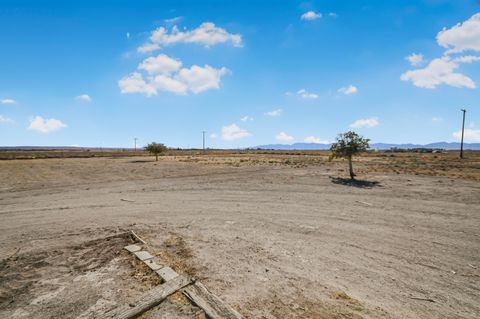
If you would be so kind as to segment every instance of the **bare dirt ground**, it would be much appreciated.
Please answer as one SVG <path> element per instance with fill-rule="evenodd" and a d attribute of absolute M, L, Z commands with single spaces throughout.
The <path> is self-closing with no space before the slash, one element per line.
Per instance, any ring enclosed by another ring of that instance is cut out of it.
<path fill-rule="evenodd" d="M 121 248 L 133 242 L 127 231 L 133 230 L 148 241 L 151 252 L 178 272 L 198 277 L 213 292 L 248 318 L 480 318 L 480 154 L 470 153 L 465 161 L 456 160 L 456 154 L 369 154 L 358 159 L 355 165 L 363 182 L 352 184 L 341 178 L 346 176 L 345 163 L 339 161 L 328 163 L 326 154 L 275 154 L 259 154 L 168 156 L 155 163 L 151 157 L 42 159 L 0 161 L 0 318 L 93 318 L 94 314 L 128 302 L 159 283 L 157 278 Z M 202 318 L 203 314 L 180 294 L 175 294 L 155 309 L 144 314 L 143 318 Z"/>

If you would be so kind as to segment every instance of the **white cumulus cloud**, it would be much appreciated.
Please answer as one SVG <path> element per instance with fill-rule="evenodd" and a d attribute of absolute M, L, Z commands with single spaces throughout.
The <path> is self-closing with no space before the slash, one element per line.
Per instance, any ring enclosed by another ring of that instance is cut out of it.
<path fill-rule="evenodd" d="M 275 109 L 277 110 L 273 110 L 265 113 L 266 116 L 273 117 L 277 117 L 281 115 L 283 111 L 282 109 Z"/>
<path fill-rule="evenodd" d="M 13 99 L 8 98 L 4 99 L 0 99 L 0 104 L 14 104 L 17 102 Z"/>
<path fill-rule="evenodd" d="M 82 94 L 80 95 L 75 97 L 76 100 L 81 101 L 87 102 L 91 102 L 92 99 L 91 98 L 88 94 Z"/>
<path fill-rule="evenodd" d="M 480 142 L 480 129 L 470 128 L 466 128 L 464 131 L 464 140 L 468 142 L 468 141 L 475 142 Z M 457 140 L 461 140 L 461 130 L 460 130 L 458 131 L 457 131 L 452 134 L 455 139 Z"/>
<path fill-rule="evenodd" d="M 223 127 L 222 130 L 221 136 L 223 140 L 228 141 L 233 141 L 248 137 L 252 135 L 252 134 L 236 125 L 237 124 L 232 124 Z"/>
<path fill-rule="evenodd" d="M 452 57 L 451 55 L 462 53 L 466 51 L 471 51 L 480 52 L 480 13 L 477 13 L 467 20 L 450 28 L 445 28 L 437 34 L 437 44 L 446 49 L 442 57 L 431 60 L 429 64 L 425 67 L 420 69 L 410 70 L 402 74 L 400 79 L 406 81 L 411 81 L 415 86 L 423 88 L 432 89 L 436 88 L 438 85 L 443 84 L 459 88 L 468 88 L 472 89 L 476 88 L 475 82 L 469 77 L 457 71 L 461 63 L 471 63 L 480 61 L 480 56 L 466 55 L 458 57 Z M 423 61 L 423 56 L 420 58 L 414 54 L 407 58 L 414 67 Z M 417 59 L 421 62 L 416 63 Z"/>
<path fill-rule="evenodd" d="M 53 118 L 49 119 L 44 119 L 44 118 L 40 116 L 36 116 L 30 120 L 30 124 L 28 127 L 29 130 L 32 130 L 37 131 L 43 133 L 49 133 L 66 127 L 68 126 L 59 120 Z"/>
<path fill-rule="evenodd" d="M 180 81 L 176 78 L 173 78 L 166 75 L 161 74 L 151 78 L 152 79 L 147 85 L 151 87 L 155 92 L 155 96 L 157 93 L 157 91 L 161 91 L 170 92 L 179 95 L 183 95 L 187 93 L 188 89 L 188 85 L 184 82 Z"/>
<path fill-rule="evenodd" d="M 215 133 L 211 133 L 213 134 L 210 134 L 210 138 L 213 139 L 217 139 L 218 137 L 219 136 Z"/>
<path fill-rule="evenodd" d="M 444 56 L 433 60 L 423 69 L 410 70 L 401 75 L 400 79 L 404 81 L 411 81 L 416 86 L 422 88 L 435 89 L 439 84 L 444 84 L 455 87 L 464 87 L 472 89 L 476 87 L 475 83 L 472 79 L 461 73 L 455 72 L 455 71 L 460 65 L 448 56 Z"/>
<path fill-rule="evenodd" d="M 294 137 L 289 135 L 288 134 L 284 132 L 280 132 L 280 133 L 275 136 L 275 137 L 278 141 L 285 142 L 290 142 L 294 140 Z"/>
<path fill-rule="evenodd" d="M 143 78 L 142 73 L 134 72 L 129 75 L 124 77 L 120 80 L 119 80 L 118 84 L 121 90 L 121 93 L 125 94 L 136 93 L 142 93 L 148 96 L 157 95 L 157 89 L 150 83 L 147 84 Z"/>
<path fill-rule="evenodd" d="M 229 73 L 229 69 L 222 67 L 217 69 L 208 65 L 203 66 L 193 65 L 189 68 L 181 68 L 182 61 L 169 57 L 163 53 L 155 57 L 149 57 L 140 63 L 136 71 L 119 80 L 118 84 L 122 94 L 140 93 L 149 96 L 157 95 L 159 91 L 165 91 L 180 95 L 186 94 L 190 91 L 196 94 L 211 89 L 219 89 L 220 85 L 221 77 Z M 144 71 L 148 74 L 144 75 L 139 71 Z"/>
<path fill-rule="evenodd" d="M 330 144 L 331 142 L 326 140 L 322 140 L 321 138 L 313 136 L 307 136 L 306 138 L 305 136 L 304 142 L 307 143 L 324 144 Z"/>
<path fill-rule="evenodd" d="M 185 68 L 181 69 L 176 77 L 180 82 L 185 83 L 190 90 L 194 93 L 199 93 L 211 89 L 218 89 L 220 86 L 220 80 L 222 76 L 228 74 L 228 69 L 224 68 L 216 69 L 208 65 L 202 67 L 194 65 L 189 69 Z"/>
<path fill-rule="evenodd" d="M 320 96 L 317 94 L 308 92 L 304 89 L 301 89 L 297 91 L 297 94 L 301 97 L 305 99 L 316 99 Z"/>
<path fill-rule="evenodd" d="M 413 53 L 405 58 L 408 60 L 412 66 L 417 66 L 423 63 L 424 62 L 424 58 L 423 54 L 419 54 Z"/>
<path fill-rule="evenodd" d="M 353 128 L 371 128 L 379 125 L 379 121 L 378 118 L 374 117 L 370 118 L 361 119 L 357 120 L 350 124 L 350 127 Z"/>
<path fill-rule="evenodd" d="M 459 53 L 470 50 L 475 51 L 480 51 L 480 13 L 476 13 L 470 18 L 462 23 L 460 23 L 449 29 L 445 28 L 437 34 L 437 43 L 442 47 L 447 49 L 447 54 L 455 53 Z"/>
<path fill-rule="evenodd" d="M 301 15 L 301 20 L 305 20 L 309 21 L 318 19 L 322 17 L 322 15 L 321 13 L 317 13 L 313 11 L 309 11 Z"/>
<path fill-rule="evenodd" d="M 150 74 L 164 74 L 169 75 L 179 70 L 182 65 L 182 61 L 169 57 L 165 54 L 161 54 L 155 57 L 150 57 L 146 59 L 141 63 L 139 64 L 138 69 L 143 70 Z"/>
<path fill-rule="evenodd" d="M 204 22 L 198 27 L 189 31 L 180 31 L 176 25 L 169 30 L 162 26 L 153 31 L 149 39 L 150 41 L 137 49 L 138 52 L 143 53 L 151 52 L 160 49 L 161 47 L 180 43 L 192 43 L 201 44 L 207 47 L 209 47 L 217 44 L 230 42 L 234 47 L 242 47 L 242 38 L 240 34 L 231 34 L 224 29 L 216 26 L 211 22 Z"/>
<path fill-rule="evenodd" d="M 353 85 L 349 85 L 349 86 L 338 89 L 338 92 L 347 95 L 349 95 L 358 93 L 358 89 L 357 87 Z"/>

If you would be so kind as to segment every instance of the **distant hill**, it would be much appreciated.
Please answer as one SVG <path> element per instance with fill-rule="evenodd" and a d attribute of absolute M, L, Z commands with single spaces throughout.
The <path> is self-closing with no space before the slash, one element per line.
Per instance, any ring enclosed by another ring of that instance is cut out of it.
<path fill-rule="evenodd" d="M 400 144 L 378 143 L 374 143 L 370 144 L 370 148 L 373 149 L 388 150 L 392 148 L 410 149 L 415 148 L 428 148 L 450 150 L 460 150 L 460 143 L 456 142 L 435 142 L 437 143 L 423 144 Z M 264 149 L 287 150 L 326 150 L 330 148 L 331 144 L 302 143 L 296 143 L 292 144 L 272 144 L 256 146 L 250 149 Z M 464 150 L 480 150 L 480 143 L 464 143 Z"/>

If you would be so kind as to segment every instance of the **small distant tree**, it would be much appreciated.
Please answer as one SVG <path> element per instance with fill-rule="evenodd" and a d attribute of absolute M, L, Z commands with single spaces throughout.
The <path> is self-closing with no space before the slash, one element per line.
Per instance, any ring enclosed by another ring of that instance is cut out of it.
<path fill-rule="evenodd" d="M 166 152 L 167 148 L 164 144 L 152 142 L 153 143 L 148 144 L 146 148 L 145 149 L 156 156 L 156 161 L 158 161 L 158 156 L 163 153 Z"/>
<path fill-rule="evenodd" d="M 336 142 L 331 145 L 330 152 L 331 150 L 330 160 L 334 158 L 344 158 L 348 160 L 350 177 L 351 179 L 355 179 L 355 175 L 353 171 L 352 161 L 352 157 L 358 154 L 367 150 L 369 146 L 369 139 L 364 138 L 353 131 L 349 131 L 338 135 Z"/>

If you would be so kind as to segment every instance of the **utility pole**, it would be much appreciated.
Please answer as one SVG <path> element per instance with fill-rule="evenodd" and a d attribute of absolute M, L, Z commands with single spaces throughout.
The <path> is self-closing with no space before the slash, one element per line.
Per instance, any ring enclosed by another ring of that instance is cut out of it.
<path fill-rule="evenodd" d="M 461 110 L 463 113 L 463 115 L 462 128 L 461 141 L 460 158 L 463 159 L 463 152 L 464 136 L 464 131 L 465 117 L 466 109 L 462 109 Z"/>
<path fill-rule="evenodd" d="M 136 148 L 137 143 L 137 139 L 135 136 L 134 141 L 134 150 L 136 153 L 137 146 Z"/>
<path fill-rule="evenodd" d="M 205 153 L 205 137 L 206 131 L 202 131 L 203 139 L 203 150 Z"/>

